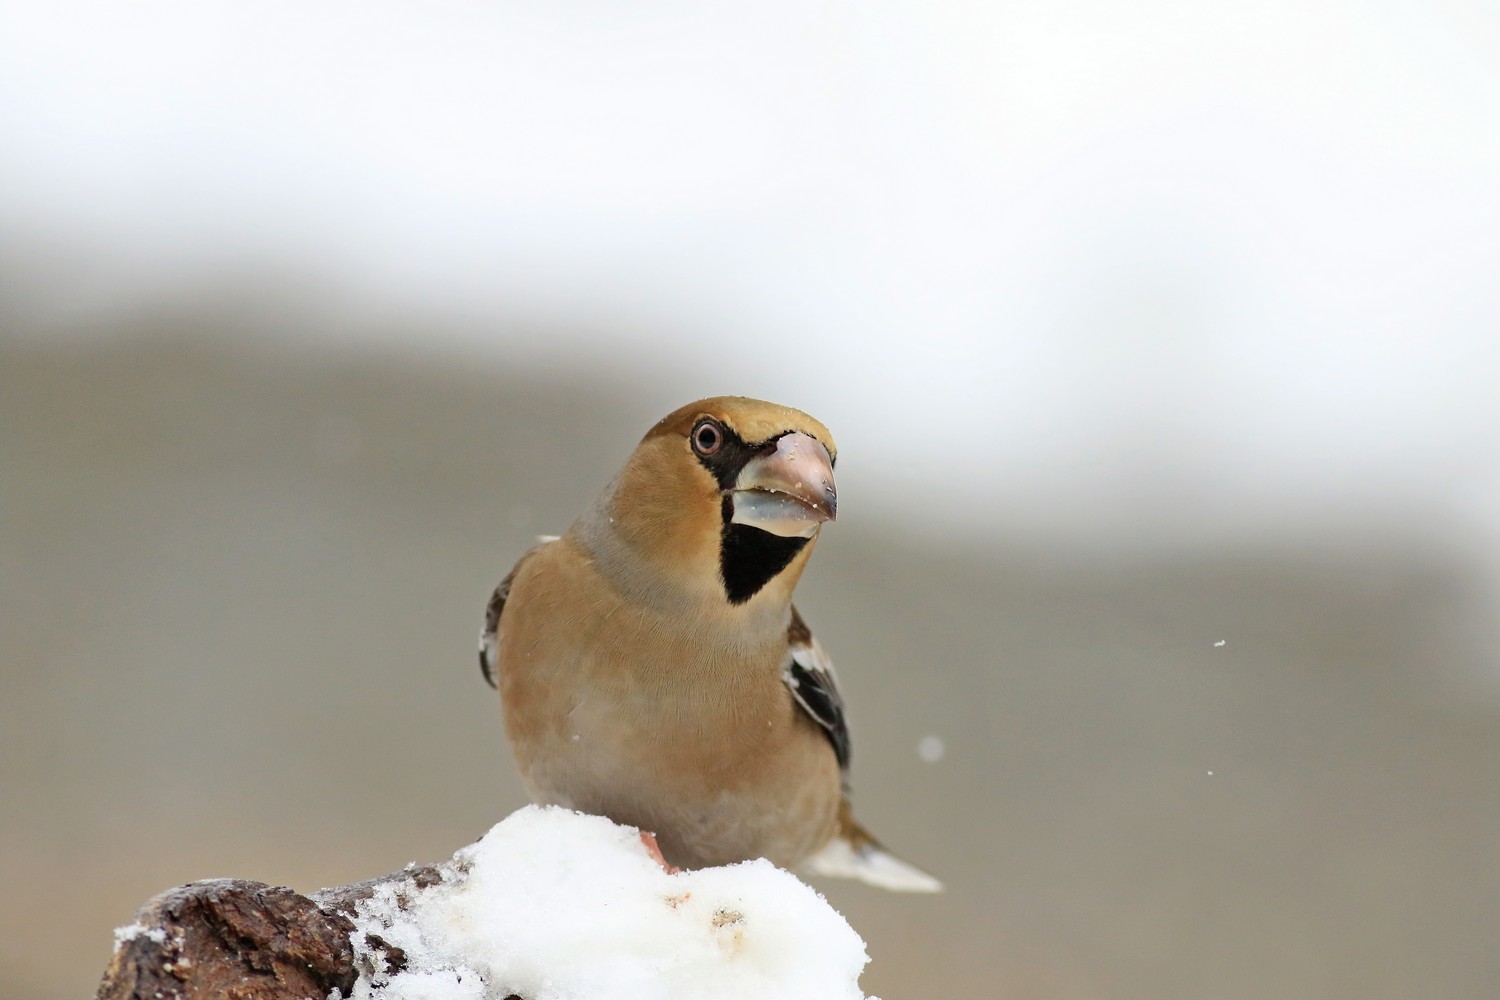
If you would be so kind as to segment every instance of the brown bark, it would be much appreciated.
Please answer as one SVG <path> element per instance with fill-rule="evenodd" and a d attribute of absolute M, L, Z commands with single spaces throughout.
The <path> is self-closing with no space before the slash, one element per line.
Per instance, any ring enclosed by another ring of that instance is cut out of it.
<path fill-rule="evenodd" d="M 349 996 L 359 971 L 350 938 L 355 904 L 384 883 L 405 880 L 418 892 L 442 881 L 442 871 L 431 866 L 404 870 L 374 880 L 322 891 L 311 897 L 252 881 L 225 879 L 192 883 L 160 893 L 141 907 L 134 920 L 140 927 L 117 950 L 98 989 L 97 1000 L 308 1000 L 322 1000 L 334 990 Z M 382 953 L 391 972 L 400 971 L 407 961 L 401 950 L 371 937 L 369 942 Z"/>

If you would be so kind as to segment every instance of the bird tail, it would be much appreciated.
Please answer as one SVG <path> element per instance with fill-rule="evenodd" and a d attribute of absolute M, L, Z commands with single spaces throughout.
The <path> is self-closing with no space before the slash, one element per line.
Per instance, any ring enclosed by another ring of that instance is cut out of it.
<path fill-rule="evenodd" d="M 801 869 L 810 874 L 857 879 L 871 885 L 895 891 L 932 892 L 942 891 L 942 883 L 931 875 L 891 853 L 853 818 L 846 799 L 840 810 L 838 832 L 830 842 L 802 863 Z"/>

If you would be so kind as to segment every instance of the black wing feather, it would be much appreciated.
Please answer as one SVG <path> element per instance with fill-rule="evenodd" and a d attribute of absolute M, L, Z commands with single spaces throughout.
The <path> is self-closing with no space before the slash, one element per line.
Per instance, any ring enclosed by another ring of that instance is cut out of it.
<path fill-rule="evenodd" d="M 500 622 L 515 578 L 528 558 L 544 546 L 559 541 L 558 536 L 540 536 L 537 544 L 525 553 L 495 589 L 486 608 L 485 621 L 479 640 L 479 663 L 482 675 L 491 687 L 498 687 L 498 651 Z"/>
<path fill-rule="evenodd" d="M 487 605 L 484 624 L 479 643 L 479 663 L 482 675 L 488 684 L 493 688 L 498 687 L 497 668 L 498 636 L 499 624 L 511 587 L 516 571 L 514 567 L 495 589 Z"/>
<path fill-rule="evenodd" d="M 833 747 L 841 771 L 848 773 L 851 755 L 851 742 L 842 698 L 839 691 L 831 662 L 813 637 L 794 607 L 788 633 L 790 656 L 783 673 L 783 679 L 797 704 L 825 733 Z"/>

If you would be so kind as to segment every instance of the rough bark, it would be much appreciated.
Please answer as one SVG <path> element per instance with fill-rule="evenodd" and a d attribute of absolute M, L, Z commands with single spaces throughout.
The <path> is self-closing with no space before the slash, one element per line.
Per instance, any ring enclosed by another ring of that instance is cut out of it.
<path fill-rule="evenodd" d="M 335 990 L 348 997 L 359 972 L 350 939 L 354 906 L 386 881 L 409 881 L 418 892 L 442 881 L 442 871 L 431 866 L 408 869 L 362 883 L 325 890 L 310 897 L 253 881 L 224 879 L 192 883 L 163 892 L 143 905 L 105 972 L 96 1000 L 309 1000 L 323 1000 Z M 405 967 L 404 953 L 371 937 L 393 972 Z"/>

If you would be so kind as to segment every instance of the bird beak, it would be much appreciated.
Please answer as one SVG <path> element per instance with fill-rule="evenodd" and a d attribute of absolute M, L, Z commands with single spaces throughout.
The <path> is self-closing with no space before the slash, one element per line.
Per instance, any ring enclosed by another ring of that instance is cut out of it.
<path fill-rule="evenodd" d="M 777 439 L 774 449 L 765 451 L 746 464 L 731 490 L 733 506 L 732 522 L 749 525 L 783 537 L 811 537 L 822 523 L 836 519 L 836 497 L 831 460 L 827 449 L 815 439 L 803 433 L 788 433 Z"/>

